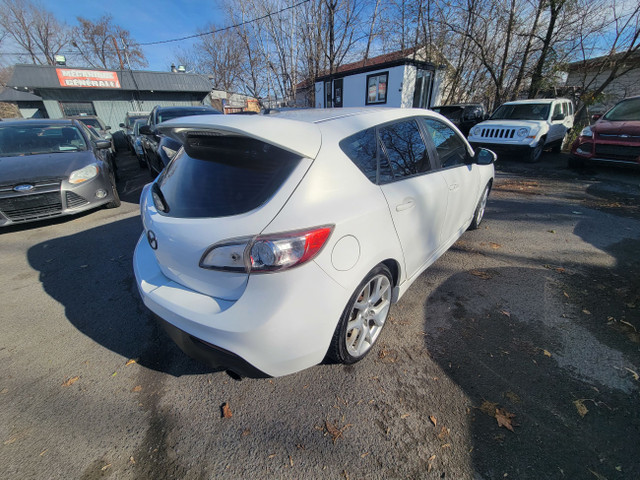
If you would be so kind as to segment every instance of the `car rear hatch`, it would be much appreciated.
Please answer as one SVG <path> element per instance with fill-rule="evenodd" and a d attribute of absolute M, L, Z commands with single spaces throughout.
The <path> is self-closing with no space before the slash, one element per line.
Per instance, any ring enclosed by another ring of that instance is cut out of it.
<path fill-rule="evenodd" d="M 152 236 L 155 256 L 164 274 L 170 279 L 196 291 L 225 300 L 236 300 L 243 294 L 249 274 L 243 273 L 205 269 L 199 266 L 203 254 L 213 245 L 260 234 L 282 208 L 304 176 L 318 152 L 321 138 L 319 129 L 310 123 L 258 116 L 252 117 L 231 117 L 222 116 L 193 117 L 166 122 L 159 126 L 161 132 L 180 141 L 185 146 L 155 182 L 144 191 L 141 206 L 145 230 L 153 232 Z"/>

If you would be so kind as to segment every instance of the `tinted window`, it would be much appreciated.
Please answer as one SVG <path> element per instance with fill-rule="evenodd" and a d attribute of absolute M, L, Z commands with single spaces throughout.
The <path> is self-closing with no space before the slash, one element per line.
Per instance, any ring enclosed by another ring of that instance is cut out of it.
<path fill-rule="evenodd" d="M 158 181 L 159 186 L 165 202 L 169 208 L 168 215 L 183 218 L 218 217 L 241 214 L 256 208 L 268 200 L 284 182 L 301 158 L 296 155 L 260 141 L 242 137 L 196 135 L 188 137 L 184 150 L 171 161 Z"/>
<path fill-rule="evenodd" d="M 556 103 L 553 111 L 552 118 L 561 113 L 562 113 L 562 107 L 561 103 Z"/>
<path fill-rule="evenodd" d="M 640 98 L 634 98 L 622 101 L 616 105 L 604 115 L 604 119 L 612 121 L 635 121 L 640 120 Z"/>
<path fill-rule="evenodd" d="M 346 138 L 340 142 L 340 147 L 344 152 L 371 182 L 376 182 L 377 174 L 377 147 L 375 129 L 369 129 Z"/>
<path fill-rule="evenodd" d="M 468 154 L 465 144 L 461 138 L 448 126 L 441 122 L 430 118 L 424 118 L 423 120 L 429 135 L 433 141 L 439 156 L 442 168 L 445 168 L 457 165 L 465 164 Z"/>
<path fill-rule="evenodd" d="M 425 144 L 422 138 L 416 121 L 414 120 L 400 122 L 385 126 L 380 128 L 380 138 L 385 148 L 389 163 L 395 178 L 404 177 L 418 174 L 430 170 L 430 164 Z"/>

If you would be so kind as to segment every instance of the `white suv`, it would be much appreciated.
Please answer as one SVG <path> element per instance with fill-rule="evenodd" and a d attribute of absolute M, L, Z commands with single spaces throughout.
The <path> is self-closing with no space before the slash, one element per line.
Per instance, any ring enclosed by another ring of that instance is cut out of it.
<path fill-rule="evenodd" d="M 537 99 L 508 102 L 500 106 L 487 121 L 479 123 L 471 129 L 468 139 L 472 146 L 482 146 L 498 152 L 520 154 L 524 153 L 529 161 L 534 162 L 539 161 L 543 150 L 550 148 L 559 153 L 568 131 L 572 129 L 574 121 L 574 106 L 570 99 L 559 99 Z"/>

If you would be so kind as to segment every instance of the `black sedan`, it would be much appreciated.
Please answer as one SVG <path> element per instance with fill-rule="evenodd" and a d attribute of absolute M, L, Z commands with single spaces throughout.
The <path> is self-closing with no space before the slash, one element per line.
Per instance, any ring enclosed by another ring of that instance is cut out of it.
<path fill-rule="evenodd" d="M 108 140 L 93 140 L 86 126 L 75 120 L 33 120 L 3 121 L 0 125 L 0 226 L 39 220 L 46 218 L 74 214 L 103 205 L 112 208 L 120 206 L 120 201 L 116 188 L 113 167 L 107 154 L 110 144 Z"/>

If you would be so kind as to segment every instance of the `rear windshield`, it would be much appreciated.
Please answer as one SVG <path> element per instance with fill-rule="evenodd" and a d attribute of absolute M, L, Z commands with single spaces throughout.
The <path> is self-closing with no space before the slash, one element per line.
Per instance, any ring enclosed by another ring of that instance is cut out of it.
<path fill-rule="evenodd" d="M 432 110 L 452 120 L 459 120 L 463 111 L 463 107 L 447 106 L 440 107 L 434 107 Z"/>
<path fill-rule="evenodd" d="M 164 213 L 171 217 L 190 218 L 219 217 L 235 215 L 247 212 L 256 208 L 268 201 L 285 181 L 299 162 L 301 157 L 269 144 L 245 137 L 223 136 L 209 136 L 198 134 L 188 138 L 184 149 L 169 164 L 157 183 L 168 211 Z"/>

